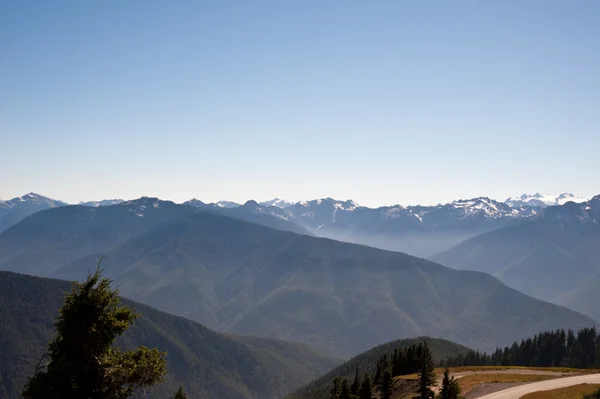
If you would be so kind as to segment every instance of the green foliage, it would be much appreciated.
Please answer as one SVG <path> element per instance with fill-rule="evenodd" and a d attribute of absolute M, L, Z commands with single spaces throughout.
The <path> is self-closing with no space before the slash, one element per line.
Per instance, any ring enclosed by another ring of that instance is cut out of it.
<path fill-rule="evenodd" d="M 419 369 L 419 346 L 423 346 L 424 341 L 431 350 L 434 361 L 439 362 L 445 359 L 469 352 L 468 348 L 446 340 L 423 337 L 418 338 L 397 340 L 375 347 L 353 358 L 324 375 L 308 385 L 287 396 L 288 399 L 322 399 L 339 398 L 332 395 L 332 386 L 340 386 L 342 378 L 351 378 L 356 375 L 356 369 L 364 370 L 365 376 L 369 376 L 369 383 L 373 392 L 379 384 L 375 383 L 375 377 L 379 371 L 382 383 L 385 370 L 391 371 L 393 377 L 399 375 L 416 373 Z M 408 360 L 395 364 L 400 358 Z M 336 391 L 339 396 L 341 387 Z"/>
<path fill-rule="evenodd" d="M 419 348 L 419 382 L 416 399 L 430 399 L 434 397 L 431 387 L 435 385 L 436 381 L 436 378 L 434 370 L 434 365 L 431 353 L 426 342 L 421 346 Z"/>
<path fill-rule="evenodd" d="M 600 336 L 594 326 L 593 327 L 580 329 L 576 335 L 572 330 L 565 331 L 561 330 L 541 332 L 533 337 L 513 344 L 502 349 L 498 347 L 492 354 L 470 351 L 449 359 L 444 364 L 448 366 L 484 366 L 488 365 L 538 367 L 556 367 L 595 368 L 600 367 Z"/>
<path fill-rule="evenodd" d="M 448 396 L 449 399 L 462 399 L 461 395 L 462 391 L 458 380 L 453 377 L 452 377 L 450 381 Z"/>
<path fill-rule="evenodd" d="M 372 388 L 371 381 L 368 374 L 366 372 L 365 374 L 361 384 L 359 392 L 359 399 L 372 399 L 373 394 L 372 392 Z"/>
<path fill-rule="evenodd" d="M 339 399 L 339 396 L 341 392 L 342 381 L 342 377 L 335 377 L 332 383 L 332 387 L 330 391 L 330 399 Z"/>
<path fill-rule="evenodd" d="M 341 393 L 340 391 L 339 399 L 353 399 L 353 396 L 348 385 L 348 381 L 346 378 L 342 379 L 341 388 Z"/>
<path fill-rule="evenodd" d="M 446 368 L 443 375 L 442 385 L 440 390 L 439 399 L 449 399 L 450 389 L 450 383 L 449 370 L 450 369 Z"/>
<path fill-rule="evenodd" d="M 393 393 L 393 380 L 391 374 L 389 370 L 385 370 L 383 373 L 382 382 L 380 388 L 380 398 L 383 399 L 391 399 L 391 397 Z"/>
<path fill-rule="evenodd" d="M 360 378 L 359 375 L 359 371 L 358 366 L 355 371 L 355 375 L 354 380 L 350 388 L 353 395 L 356 396 L 358 395 L 361 384 Z"/>
<path fill-rule="evenodd" d="M 147 389 L 146 398 L 171 398 L 180 385 L 185 386 L 188 396 L 193 398 L 214 399 L 218 398 L 239 399 L 259 398 L 264 399 L 280 399 L 290 391 L 300 387 L 339 364 L 339 360 L 319 353 L 302 345 L 271 339 L 239 336 L 218 333 L 185 318 L 174 316 L 123 298 L 122 304 L 133 309 L 139 315 L 132 327 L 114 341 L 121 350 L 132 350 L 141 346 L 167 352 L 168 372 L 164 382 Z M 0 399 L 17 399 L 29 376 L 34 373 L 40 358 L 47 350 L 46 345 L 54 336 L 54 322 L 58 314 L 58 310 L 73 285 L 69 282 L 22 275 L 8 272 L 0 272 L 0 392 Z"/>
<path fill-rule="evenodd" d="M 459 384 L 457 380 L 453 377 L 450 378 L 449 374 L 449 370 L 447 367 L 444 372 L 441 389 L 437 399 L 461 399 L 461 389 Z"/>
<path fill-rule="evenodd" d="M 187 399 L 188 397 L 184 390 L 183 386 L 180 386 L 177 391 L 173 398 L 174 399 Z"/>
<path fill-rule="evenodd" d="M 115 339 L 126 331 L 132 324 L 136 316 L 132 309 L 120 305 L 120 299 L 116 291 L 111 289 L 109 280 L 101 277 L 99 269 L 83 283 L 77 283 L 59 311 L 59 316 L 55 324 L 56 334 L 48 345 L 48 362 L 45 369 L 39 370 L 29 380 L 22 394 L 23 399 L 53 399 L 73 398 L 124 399 L 129 397 L 136 391 L 153 385 L 161 381 L 166 371 L 164 354 L 155 349 L 139 348 L 133 351 L 124 351 L 114 346 Z"/>

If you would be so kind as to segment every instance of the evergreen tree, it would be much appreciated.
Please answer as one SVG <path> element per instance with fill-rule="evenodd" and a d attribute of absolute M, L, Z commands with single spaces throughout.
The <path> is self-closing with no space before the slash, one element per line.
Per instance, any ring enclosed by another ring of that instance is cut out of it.
<path fill-rule="evenodd" d="M 359 375 L 359 371 L 358 367 L 356 367 L 354 380 L 353 383 L 350 388 L 351 392 L 354 396 L 358 396 L 359 391 L 361 384 L 360 378 Z"/>
<path fill-rule="evenodd" d="M 117 292 L 110 287 L 110 280 L 102 278 L 99 268 L 82 283 L 76 283 L 71 293 L 67 295 L 55 323 L 56 331 L 55 337 L 48 343 L 47 363 L 37 369 L 34 375 L 30 377 L 22 394 L 22 399 L 122 399 L 130 397 L 136 391 L 161 381 L 166 371 L 164 355 L 157 350 L 141 347 L 132 351 L 123 351 L 113 346 L 114 340 L 128 329 L 137 317 L 131 309 L 120 306 L 120 300 Z"/>
<path fill-rule="evenodd" d="M 418 352 L 420 356 L 419 361 L 420 368 L 419 373 L 419 384 L 417 392 L 417 399 L 430 399 L 434 397 L 431 387 L 435 384 L 435 378 L 434 367 L 431 353 L 425 341 L 422 347 L 420 344 L 420 349 Z"/>
<path fill-rule="evenodd" d="M 365 373 L 359 392 L 359 399 L 372 399 L 372 388 L 370 379 L 367 373 Z"/>
<path fill-rule="evenodd" d="M 380 390 L 380 398 L 383 399 L 391 399 L 393 392 L 393 380 L 390 372 L 386 370 L 383 374 L 382 382 Z"/>
<path fill-rule="evenodd" d="M 460 399 L 461 397 L 461 388 L 459 384 L 458 380 L 453 377 L 452 377 L 449 382 L 448 399 Z"/>
<path fill-rule="evenodd" d="M 442 383 L 442 386 L 440 392 L 440 396 L 439 394 L 440 399 L 449 399 L 450 385 L 449 369 L 447 367 L 444 372 Z"/>
<path fill-rule="evenodd" d="M 342 381 L 341 377 L 335 377 L 333 381 L 331 390 L 330 391 L 330 399 L 339 399 L 339 398 L 341 391 L 341 381 Z"/>
<path fill-rule="evenodd" d="M 175 395 L 173 398 L 174 399 L 187 399 L 188 397 L 184 390 L 183 386 L 180 386 Z"/>
<path fill-rule="evenodd" d="M 353 399 L 352 396 L 350 389 L 348 385 L 348 382 L 346 378 L 345 377 L 342 381 L 341 386 L 341 391 L 339 397 L 339 399 Z"/>

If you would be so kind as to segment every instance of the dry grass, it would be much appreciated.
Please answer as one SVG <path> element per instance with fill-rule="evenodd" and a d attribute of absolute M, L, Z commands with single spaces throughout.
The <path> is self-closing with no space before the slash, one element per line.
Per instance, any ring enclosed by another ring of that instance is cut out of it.
<path fill-rule="evenodd" d="M 450 371 L 455 373 L 471 371 L 477 372 L 478 371 L 489 371 L 512 370 L 528 370 L 543 371 L 563 373 L 599 373 L 600 369 L 580 369 L 560 367 L 533 367 L 511 366 L 475 366 L 473 367 L 456 367 L 450 368 Z M 444 369 L 442 368 L 437 368 L 435 373 L 443 373 Z"/>
<path fill-rule="evenodd" d="M 600 388 L 600 384 L 582 384 L 573 386 L 549 391 L 536 392 L 525 395 L 520 399 L 579 399 L 583 397 L 583 395 L 588 394 L 594 392 Z"/>
<path fill-rule="evenodd" d="M 476 386 L 481 384 L 494 383 L 506 383 L 529 382 L 536 382 L 556 378 L 556 376 L 545 375 L 525 374 L 473 374 L 471 375 L 466 375 L 458 380 L 464 394 L 466 394 Z"/>

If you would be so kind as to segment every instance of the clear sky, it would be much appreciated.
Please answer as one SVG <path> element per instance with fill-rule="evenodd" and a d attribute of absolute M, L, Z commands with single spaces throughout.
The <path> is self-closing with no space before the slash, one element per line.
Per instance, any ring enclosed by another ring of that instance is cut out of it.
<path fill-rule="evenodd" d="M 145 195 L 180 201 L 195 197 L 205 201 L 283 198 L 296 200 L 326 197 L 351 198 L 364 205 L 434 203 L 479 196 L 501 199 L 526 192 L 570 192 L 587 197 L 600 193 L 600 0 L 430 1 L 281 1 L 39 1 L 0 1 L 0 198 L 6 199 L 32 191 L 71 202 L 116 197 L 128 199 Z"/>

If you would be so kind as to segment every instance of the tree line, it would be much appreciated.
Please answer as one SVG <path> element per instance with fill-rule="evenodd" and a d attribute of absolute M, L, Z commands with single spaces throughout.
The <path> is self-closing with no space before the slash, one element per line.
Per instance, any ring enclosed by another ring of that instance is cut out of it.
<path fill-rule="evenodd" d="M 533 337 L 513 344 L 502 349 L 498 347 L 491 355 L 484 352 L 472 351 L 441 362 L 442 366 L 452 367 L 461 366 L 509 366 L 542 367 L 595 368 L 600 368 L 600 338 L 595 327 L 581 329 L 576 333 L 572 330 L 561 330 L 541 332 Z"/>
<path fill-rule="evenodd" d="M 337 377 L 333 379 L 330 391 L 330 399 L 372 399 L 376 393 L 379 399 L 391 399 L 396 385 L 394 378 L 400 376 L 418 374 L 418 384 L 415 390 L 415 399 L 431 399 L 435 397 L 432 387 L 436 384 L 436 377 L 431 352 L 426 342 L 415 345 L 411 345 L 404 349 L 396 349 L 391 353 L 382 355 L 378 360 L 375 373 L 372 377 L 366 371 L 361 379 L 358 367 L 356 369 L 354 379 L 351 385 L 347 378 Z M 459 384 L 454 378 L 449 376 L 449 371 L 446 369 L 438 399 L 459 399 L 461 394 Z"/>

